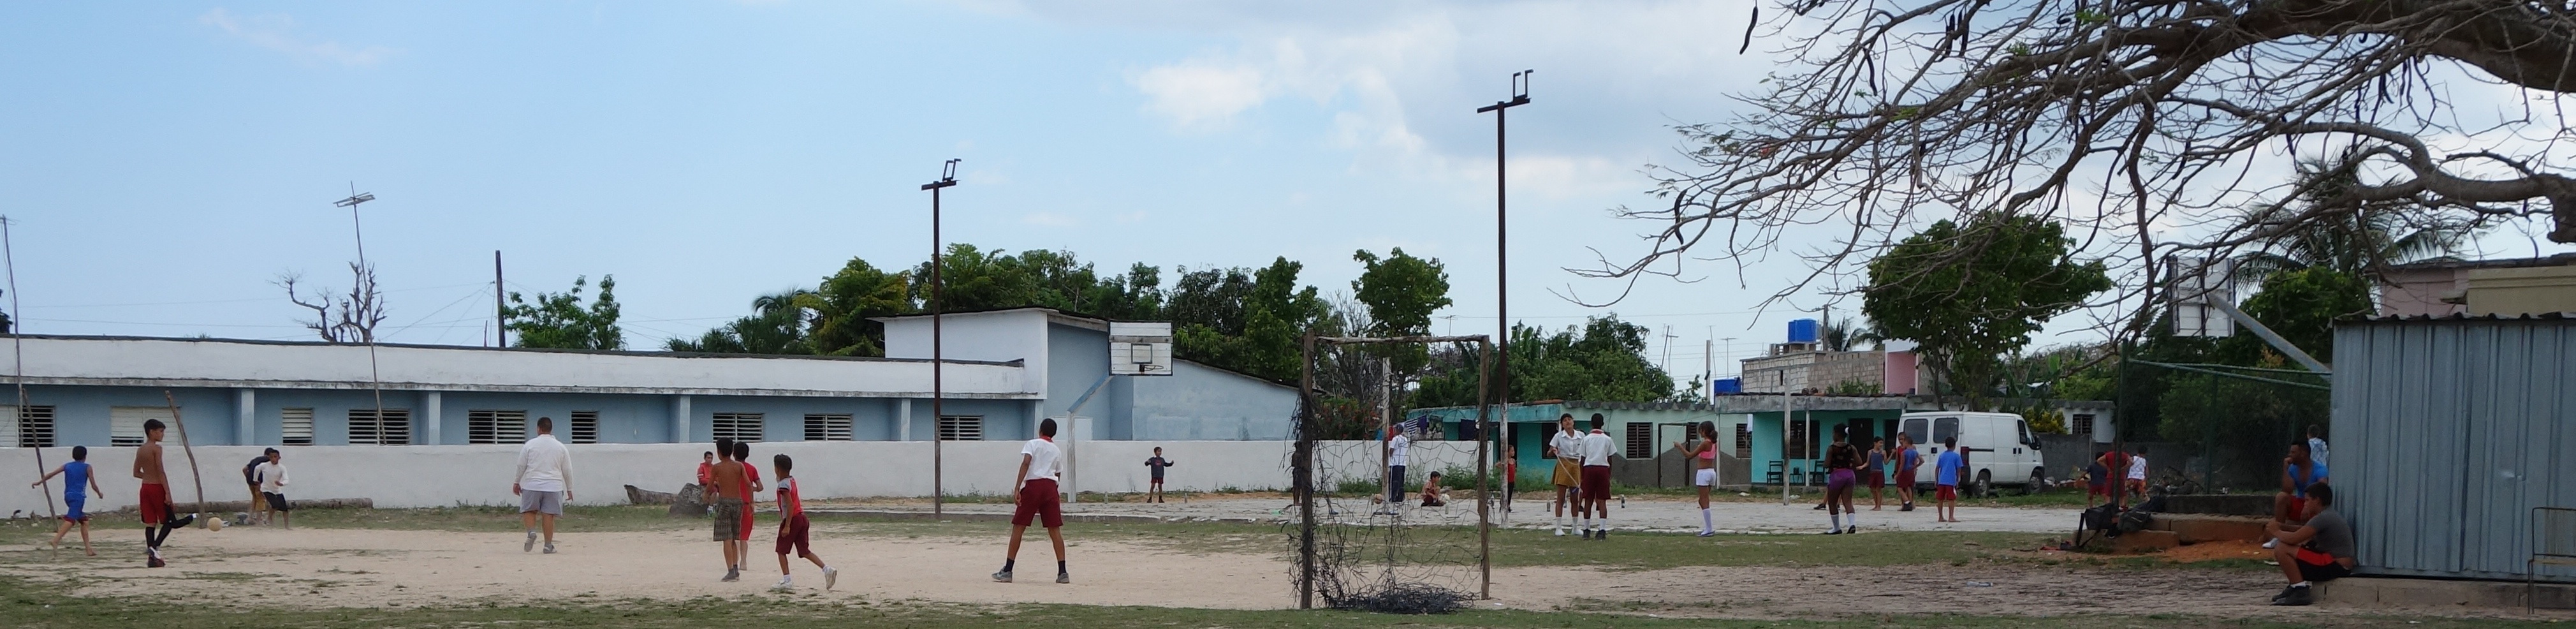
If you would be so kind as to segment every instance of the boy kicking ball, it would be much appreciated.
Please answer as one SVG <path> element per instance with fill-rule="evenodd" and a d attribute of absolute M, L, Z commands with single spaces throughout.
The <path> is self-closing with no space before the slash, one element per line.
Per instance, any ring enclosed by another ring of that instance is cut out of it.
<path fill-rule="evenodd" d="M 88 515 L 84 511 L 86 496 L 104 494 L 86 460 L 87 450 L 86 446 L 75 446 L 72 450 L 73 461 L 62 464 L 29 486 L 38 487 L 58 474 L 65 477 L 64 499 L 66 508 L 52 541 L 54 547 L 59 548 L 64 537 L 75 525 L 79 529 L 84 551 L 89 556 L 98 556 L 91 545 Z"/>
<path fill-rule="evenodd" d="M 810 524 L 801 506 L 801 493 L 791 473 L 794 461 L 787 454 L 776 454 L 773 459 L 778 504 L 781 518 L 775 550 L 781 567 L 782 577 L 774 588 L 781 591 L 792 590 L 790 551 L 799 557 L 809 560 L 823 572 L 826 591 L 831 590 L 835 584 L 838 572 L 809 549 Z"/>
<path fill-rule="evenodd" d="M 1062 451 L 1051 441 L 1058 427 L 1054 419 L 1044 419 L 1039 426 L 1040 437 L 1024 444 L 1014 492 L 1015 511 L 1012 520 L 1012 531 L 1004 567 L 991 576 L 996 582 L 1012 583 L 1015 562 L 1026 528 L 1034 521 L 1041 522 L 1051 539 L 1058 566 L 1057 583 L 1069 583 L 1064 542 L 1061 529 L 1063 522 L 1057 482 Z"/>

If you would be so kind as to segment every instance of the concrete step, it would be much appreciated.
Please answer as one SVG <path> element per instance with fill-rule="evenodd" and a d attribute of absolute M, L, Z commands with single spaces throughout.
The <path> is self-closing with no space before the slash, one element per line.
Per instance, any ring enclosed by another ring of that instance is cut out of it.
<path fill-rule="evenodd" d="M 2266 492 L 2257 494 L 2207 494 L 2175 495 L 2163 497 L 2163 510 L 2170 513 L 2244 516 L 2268 516 L 2273 510 L 2273 493 Z"/>
<path fill-rule="evenodd" d="M 2193 544 L 2214 541 L 2227 541 L 2231 540 L 2260 542 L 2265 536 L 2265 524 L 2270 520 L 2259 517 L 2183 514 L 2155 514 L 2149 529 L 2175 533 L 2182 544 Z"/>
<path fill-rule="evenodd" d="M 2349 577 L 2316 584 L 2318 602 L 2365 607 L 2438 608 L 2524 608 L 2525 584 L 2517 582 L 2377 577 Z M 2576 585 L 2542 583 L 2531 589 L 2536 607 L 2542 609 L 2576 609 Z"/>
<path fill-rule="evenodd" d="M 2182 543 L 2177 535 L 2172 531 L 2142 530 L 2122 534 L 2111 541 L 2114 552 L 2127 553 L 2143 553 L 2156 552 L 2175 547 Z"/>

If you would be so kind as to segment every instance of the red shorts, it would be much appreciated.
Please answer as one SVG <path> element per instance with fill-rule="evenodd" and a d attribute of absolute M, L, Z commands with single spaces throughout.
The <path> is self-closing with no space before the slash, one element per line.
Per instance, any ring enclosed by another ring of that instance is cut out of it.
<path fill-rule="evenodd" d="M 163 484 L 144 483 L 138 494 L 138 509 L 142 522 L 149 526 L 157 526 L 169 520 L 172 511 L 167 486 Z"/>
<path fill-rule="evenodd" d="M 751 539 L 755 524 L 754 519 L 755 512 L 750 501 L 746 501 L 741 518 L 741 523 L 738 529 L 739 539 L 747 541 Z"/>
<path fill-rule="evenodd" d="M 1874 490 L 1881 489 L 1885 486 L 1885 474 L 1874 470 L 1867 473 L 1867 478 L 1868 486 Z"/>
<path fill-rule="evenodd" d="M 1048 529 L 1060 528 L 1064 523 L 1056 482 L 1051 479 L 1033 479 L 1023 483 L 1011 522 L 1014 526 L 1025 527 L 1036 521 Z"/>
<path fill-rule="evenodd" d="M 1582 466 L 1581 471 L 1581 486 L 1582 496 L 1588 500 L 1605 500 L 1610 496 L 1611 470 L 1610 466 Z"/>
<path fill-rule="evenodd" d="M 1936 500 L 1957 500 L 1957 491 L 1955 485 L 1938 485 L 1936 492 Z"/>
<path fill-rule="evenodd" d="M 1900 489 L 1909 491 L 1914 489 L 1916 484 L 1915 473 L 1909 469 L 1900 471 L 1895 474 L 1894 484 Z"/>
<path fill-rule="evenodd" d="M 801 555 L 810 554 L 809 541 L 809 521 L 801 512 L 785 520 L 775 545 L 776 554 L 784 556 L 792 554 Z"/>

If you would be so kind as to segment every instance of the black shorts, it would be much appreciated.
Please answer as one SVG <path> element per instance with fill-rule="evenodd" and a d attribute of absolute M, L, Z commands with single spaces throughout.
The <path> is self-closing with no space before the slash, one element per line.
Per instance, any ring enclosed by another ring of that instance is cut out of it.
<path fill-rule="evenodd" d="M 2308 581 L 2319 582 L 2337 579 L 2351 574 L 2351 570 L 2336 561 L 2330 556 L 2304 549 L 2300 549 L 2294 552 L 2294 559 L 2297 563 L 2301 577 Z M 2319 559 L 2323 559 L 2323 563 L 2315 563 Z"/>
<path fill-rule="evenodd" d="M 270 509 L 274 511 L 285 512 L 291 510 L 287 499 L 280 493 L 262 493 Z"/>

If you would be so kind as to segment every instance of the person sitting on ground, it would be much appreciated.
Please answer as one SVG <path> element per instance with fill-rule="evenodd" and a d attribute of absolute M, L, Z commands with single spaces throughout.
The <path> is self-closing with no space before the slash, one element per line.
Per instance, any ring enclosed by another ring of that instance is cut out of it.
<path fill-rule="evenodd" d="M 2350 575 L 2356 565 L 2354 537 L 2347 520 L 2332 509 L 2335 494 L 2328 484 L 2320 482 L 2306 487 L 2303 513 L 2304 525 L 2292 527 L 2277 522 L 2267 524 L 2267 533 L 2282 543 L 2273 549 L 2273 555 L 2289 585 L 2272 599 L 2272 604 L 2296 606 L 2313 604 L 2314 598 L 2311 584 Z"/>
<path fill-rule="evenodd" d="M 1422 490 L 1423 501 L 1419 504 L 1424 507 L 1440 507 L 1446 504 L 1445 498 L 1447 490 L 1442 486 L 1443 478 L 1442 472 L 1434 471 L 1429 474 Z"/>
<path fill-rule="evenodd" d="M 2310 444 L 2305 441 L 2293 441 L 2285 458 L 2280 491 L 2275 497 L 2274 524 L 2286 526 L 2294 526 L 2304 521 L 2305 488 L 2329 482 L 2328 468 L 2310 457 Z M 2265 541 L 2262 548 L 2271 549 L 2277 546 L 2278 538 Z"/>

